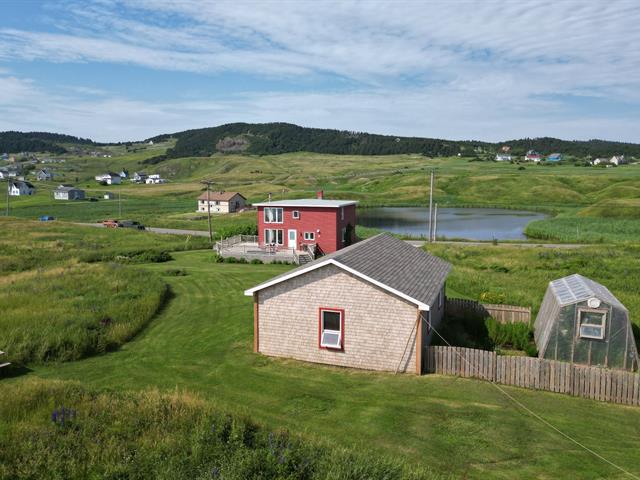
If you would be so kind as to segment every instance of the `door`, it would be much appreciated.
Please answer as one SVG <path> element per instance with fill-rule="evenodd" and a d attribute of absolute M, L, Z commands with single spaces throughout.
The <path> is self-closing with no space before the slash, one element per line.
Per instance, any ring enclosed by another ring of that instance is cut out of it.
<path fill-rule="evenodd" d="M 293 229 L 289 229 L 288 232 L 288 245 L 287 243 L 288 248 L 298 249 L 297 248 L 297 230 Z"/>

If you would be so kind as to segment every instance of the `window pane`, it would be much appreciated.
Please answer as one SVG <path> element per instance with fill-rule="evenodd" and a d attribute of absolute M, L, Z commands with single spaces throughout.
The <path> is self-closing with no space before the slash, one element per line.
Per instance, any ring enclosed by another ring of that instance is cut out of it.
<path fill-rule="evenodd" d="M 585 311 L 581 311 L 581 324 L 599 325 L 602 326 L 604 321 L 604 313 Z"/>
<path fill-rule="evenodd" d="M 341 330 L 340 312 L 323 311 L 323 331 L 328 330 L 337 331 Z"/>
<path fill-rule="evenodd" d="M 280 245 L 284 244 L 283 243 L 283 230 L 277 230 L 277 243 Z"/>
<path fill-rule="evenodd" d="M 340 348 L 340 333 L 336 332 L 325 331 L 322 336 L 321 346 Z"/>
<path fill-rule="evenodd" d="M 283 209 L 281 208 L 277 208 L 275 209 L 276 217 L 276 222 L 281 223 L 282 221 L 283 213 Z"/>
<path fill-rule="evenodd" d="M 583 325 L 580 328 L 580 332 L 581 336 L 595 337 L 599 338 L 603 336 L 602 333 L 602 327 L 599 327 Z"/>

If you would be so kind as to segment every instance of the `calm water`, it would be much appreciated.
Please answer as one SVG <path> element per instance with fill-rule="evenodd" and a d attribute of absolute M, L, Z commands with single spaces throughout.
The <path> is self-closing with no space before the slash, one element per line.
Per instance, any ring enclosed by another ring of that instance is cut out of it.
<path fill-rule="evenodd" d="M 531 221 L 546 218 L 546 214 L 524 211 L 503 209 L 481 208 L 438 208 L 437 235 L 449 238 L 462 238 L 476 240 L 512 240 L 525 239 L 523 232 L 526 225 Z M 367 227 L 373 227 L 391 232 L 418 237 L 427 236 L 428 224 L 428 207 L 385 207 L 383 208 L 364 208 L 358 210 L 358 224 Z"/>

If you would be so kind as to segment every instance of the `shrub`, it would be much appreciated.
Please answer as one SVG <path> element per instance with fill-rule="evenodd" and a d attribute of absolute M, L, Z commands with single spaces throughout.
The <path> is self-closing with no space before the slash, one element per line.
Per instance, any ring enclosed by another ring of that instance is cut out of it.
<path fill-rule="evenodd" d="M 504 293 L 485 291 L 480 294 L 479 298 L 480 302 L 491 304 L 505 304 L 506 297 Z"/>
<path fill-rule="evenodd" d="M 164 272 L 164 275 L 171 276 L 184 276 L 188 275 L 188 272 L 184 269 L 176 268 L 178 269 L 169 269 Z"/>
<path fill-rule="evenodd" d="M 252 259 L 250 263 L 253 264 L 261 264 L 265 263 L 261 260 L 257 258 L 253 258 L 255 259 Z"/>
<path fill-rule="evenodd" d="M 495 346 L 504 347 L 511 347 L 518 350 L 522 350 L 528 353 L 531 351 L 531 346 L 533 342 L 533 333 L 529 325 L 525 323 L 500 323 L 492 318 L 487 318 L 485 322 L 488 334 Z M 535 345 L 532 349 L 535 350 Z"/>

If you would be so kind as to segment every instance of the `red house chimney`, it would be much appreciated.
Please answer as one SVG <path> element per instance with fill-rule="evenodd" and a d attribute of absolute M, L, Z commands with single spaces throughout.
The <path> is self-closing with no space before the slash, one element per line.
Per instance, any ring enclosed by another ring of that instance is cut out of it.
<path fill-rule="evenodd" d="M 317 190 L 317 199 L 323 199 L 323 190 L 319 190 L 318 192 Z"/>

